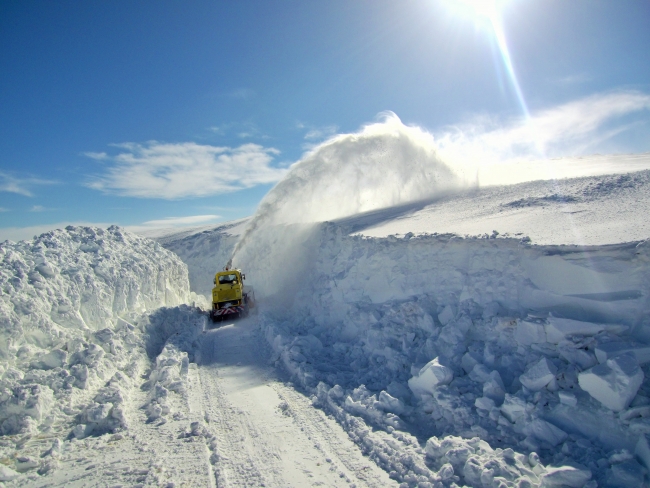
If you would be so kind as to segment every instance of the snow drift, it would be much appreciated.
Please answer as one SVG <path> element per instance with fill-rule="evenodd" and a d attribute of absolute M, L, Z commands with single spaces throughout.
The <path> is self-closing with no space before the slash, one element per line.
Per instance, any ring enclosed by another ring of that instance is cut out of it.
<path fill-rule="evenodd" d="M 233 248 L 240 238 L 240 234 L 247 223 L 248 219 L 243 219 L 239 221 L 230 222 L 193 233 L 185 231 L 170 234 L 156 239 L 162 246 L 180 256 L 188 268 L 190 287 L 191 291 L 211 299 L 211 291 L 214 286 L 213 282 L 215 274 L 223 268 L 231 257 Z"/>
<path fill-rule="evenodd" d="M 0 434 L 7 435 L 48 432 L 64 437 L 73 429 L 72 435 L 81 439 L 93 431 L 105 432 L 126 425 L 121 406 L 134 377 L 146 366 L 142 333 L 132 323 L 143 312 L 165 306 L 174 306 L 191 300 L 186 266 L 174 255 L 155 242 L 134 235 L 114 226 L 106 230 L 86 227 L 71 227 L 46 233 L 32 240 L 15 243 L 7 241 L 0 245 L 0 375 Z"/>

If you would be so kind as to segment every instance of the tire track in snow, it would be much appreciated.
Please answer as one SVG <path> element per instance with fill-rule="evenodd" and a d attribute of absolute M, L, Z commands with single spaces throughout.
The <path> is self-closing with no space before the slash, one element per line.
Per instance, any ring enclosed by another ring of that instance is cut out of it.
<path fill-rule="evenodd" d="M 246 412 L 232 405 L 218 383 L 218 371 L 215 367 L 200 368 L 204 415 L 208 431 L 216 436 L 216 441 L 211 458 L 218 487 L 267 486 L 282 486 L 276 475 L 277 469 L 274 461 L 278 454 L 264 442 L 262 434 Z"/>
<path fill-rule="evenodd" d="M 204 415 L 206 434 L 218 487 L 251 486 L 296 486 L 369 487 L 394 485 L 387 474 L 362 454 L 337 423 L 312 406 L 308 398 L 278 380 L 277 371 L 267 364 L 267 347 L 259 332 L 255 319 L 251 318 L 204 333 L 201 337 L 201 346 L 198 356 L 201 389 L 200 398 Z"/>
<path fill-rule="evenodd" d="M 341 442 L 334 430 L 339 427 L 335 420 L 328 418 L 323 411 L 315 408 L 310 403 L 303 395 L 280 383 L 275 383 L 271 385 L 287 407 L 281 406 L 284 411 L 293 418 L 296 423 L 314 444 L 315 448 L 321 451 L 327 456 L 325 460 L 330 460 L 334 469 L 338 472 L 340 477 L 351 483 L 356 480 L 356 486 L 383 487 L 391 483 L 374 471 L 372 461 L 365 457 L 360 456 L 357 448 L 350 443 Z M 342 467 L 337 465 L 336 461 L 342 464 Z"/>

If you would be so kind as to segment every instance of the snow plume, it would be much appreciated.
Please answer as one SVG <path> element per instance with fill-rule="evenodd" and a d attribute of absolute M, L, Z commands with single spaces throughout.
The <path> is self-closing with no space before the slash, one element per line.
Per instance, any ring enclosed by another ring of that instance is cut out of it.
<path fill-rule="evenodd" d="M 283 287 L 290 296 L 287 284 L 296 282 L 288 277 L 288 270 L 293 277 L 305 270 L 315 223 L 334 220 L 361 213 L 433 198 L 466 187 L 463 176 L 448 165 L 438 156 L 432 136 L 419 128 L 405 126 L 395 114 L 387 113 L 383 121 L 366 126 L 359 133 L 338 135 L 319 146 L 291 167 L 286 177 L 273 188 L 261 203 L 246 232 L 233 252 L 234 264 L 255 272 L 259 293 L 262 297 Z M 284 277 L 281 286 L 278 279 Z"/>

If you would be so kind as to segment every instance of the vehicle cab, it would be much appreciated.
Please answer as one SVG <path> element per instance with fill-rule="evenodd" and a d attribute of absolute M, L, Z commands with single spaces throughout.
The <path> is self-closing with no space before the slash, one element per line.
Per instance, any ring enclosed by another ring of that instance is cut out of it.
<path fill-rule="evenodd" d="M 216 273 L 214 281 L 214 287 L 212 293 L 213 309 L 217 310 L 226 306 L 230 307 L 242 305 L 243 293 L 243 281 L 246 277 L 239 269 L 223 270 Z"/>

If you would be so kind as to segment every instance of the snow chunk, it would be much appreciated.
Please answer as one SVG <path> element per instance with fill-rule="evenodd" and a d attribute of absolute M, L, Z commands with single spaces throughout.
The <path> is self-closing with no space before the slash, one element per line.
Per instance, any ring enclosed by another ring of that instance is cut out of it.
<path fill-rule="evenodd" d="M 536 419 L 525 426 L 524 431 L 526 434 L 534 437 L 539 440 L 547 443 L 553 446 L 555 446 L 565 441 L 567 437 L 567 433 L 546 421 L 541 419 Z"/>
<path fill-rule="evenodd" d="M 94 425 L 82 424 L 77 424 L 72 431 L 73 436 L 78 439 L 83 439 L 87 437 L 92 433 L 94 429 Z"/>
<path fill-rule="evenodd" d="M 539 391 L 551 382 L 555 377 L 557 369 L 545 356 L 543 358 L 526 371 L 523 375 L 520 376 L 520 381 L 529 391 Z"/>
<path fill-rule="evenodd" d="M 447 305 L 443 310 L 438 316 L 438 318 L 440 322 L 443 326 L 448 324 L 455 316 L 455 312 L 453 307 L 451 305 Z"/>
<path fill-rule="evenodd" d="M 635 396 L 644 378 L 643 372 L 639 367 L 634 357 L 630 353 L 607 360 L 605 364 L 601 364 L 579 374 L 578 378 L 580 387 L 606 407 L 617 412 L 627 408 Z"/>
<path fill-rule="evenodd" d="M 491 398 L 485 397 L 480 397 L 475 400 L 475 404 L 476 408 L 480 410 L 491 411 L 495 406 L 495 402 Z"/>
<path fill-rule="evenodd" d="M 28 416 L 39 423 L 48 414 L 52 407 L 54 399 L 52 390 L 48 387 L 44 385 L 34 384 L 18 386 L 4 392 L 0 400 L 0 435 L 11 435 L 19 433 L 24 428 L 25 423 L 21 420 Z"/>
<path fill-rule="evenodd" d="M 628 329 L 626 326 L 613 324 L 599 324 L 549 316 L 548 322 L 545 326 L 546 338 L 548 342 L 558 344 L 568 337 L 579 335 L 584 336 L 593 336 L 603 331 L 607 331 L 620 334 Z"/>
<path fill-rule="evenodd" d="M 490 371 L 484 364 L 476 364 L 469 375 L 470 379 L 478 383 L 483 384 L 483 395 L 488 398 L 492 399 L 495 403 L 500 404 L 503 402 L 505 393 L 505 387 L 502 379 L 498 371 Z"/>
<path fill-rule="evenodd" d="M 561 392 L 558 392 L 559 399 L 562 404 L 574 407 L 577 405 L 577 400 L 576 396 L 572 393 L 564 391 L 559 391 Z"/>
<path fill-rule="evenodd" d="M 543 325 L 532 322 L 524 321 L 518 321 L 517 327 L 514 336 L 515 339 L 519 344 L 529 346 L 535 343 L 542 343 L 546 342 L 546 333 Z"/>
<path fill-rule="evenodd" d="M 465 372 L 469 374 L 473 369 L 479 362 L 469 353 L 465 353 L 462 358 L 461 361 L 461 365 Z"/>
<path fill-rule="evenodd" d="M 631 459 L 620 463 L 613 465 L 607 479 L 607 487 L 622 487 L 643 486 L 645 470 L 636 460 Z"/>
<path fill-rule="evenodd" d="M 595 354 L 599 363 L 604 363 L 609 359 L 624 354 L 633 354 L 638 364 L 644 364 L 650 361 L 650 346 L 639 344 L 634 344 L 627 342 L 610 342 L 599 344 L 595 349 Z"/>
<path fill-rule="evenodd" d="M 15 479 L 20 476 L 19 473 L 12 469 L 6 466 L 2 465 L 0 465 L 0 481 L 11 481 Z"/>
<path fill-rule="evenodd" d="M 392 412 L 398 415 L 404 413 L 405 410 L 404 405 L 400 399 L 395 398 L 385 391 L 381 391 L 378 398 L 378 407 L 383 410 L 388 412 Z"/>
<path fill-rule="evenodd" d="M 562 486 L 580 488 L 584 486 L 591 478 L 592 474 L 588 468 L 576 463 L 568 463 L 567 465 L 556 467 L 548 466 L 547 471 L 542 477 L 542 486 L 547 487 L 558 486 Z"/>
<path fill-rule="evenodd" d="M 438 385 L 444 385 L 450 383 L 453 378 L 453 372 L 445 366 L 440 364 L 437 357 L 421 368 L 418 374 L 409 379 L 408 384 L 409 388 L 417 395 L 428 394 L 432 394 Z"/>
<path fill-rule="evenodd" d="M 65 365 L 67 358 L 67 352 L 60 349 L 54 349 L 40 358 L 31 365 L 35 368 L 47 370 L 62 367 Z"/>
<path fill-rule="evenodd" d="M 509 394 L 505 394 L 505 399 L 503 403 L 500 408 L 502 413 L 509 421 L 513 423 L 515 422 L 526 413 L 526 402 L 520 398 Z"/>
<path fill-rule="evenodd" d="M 647 434 L 643 434 L 639 439 L 635 447 L 635 454 L 641 461 L 648 470 L 650 470 L 650 436 Z"/>

